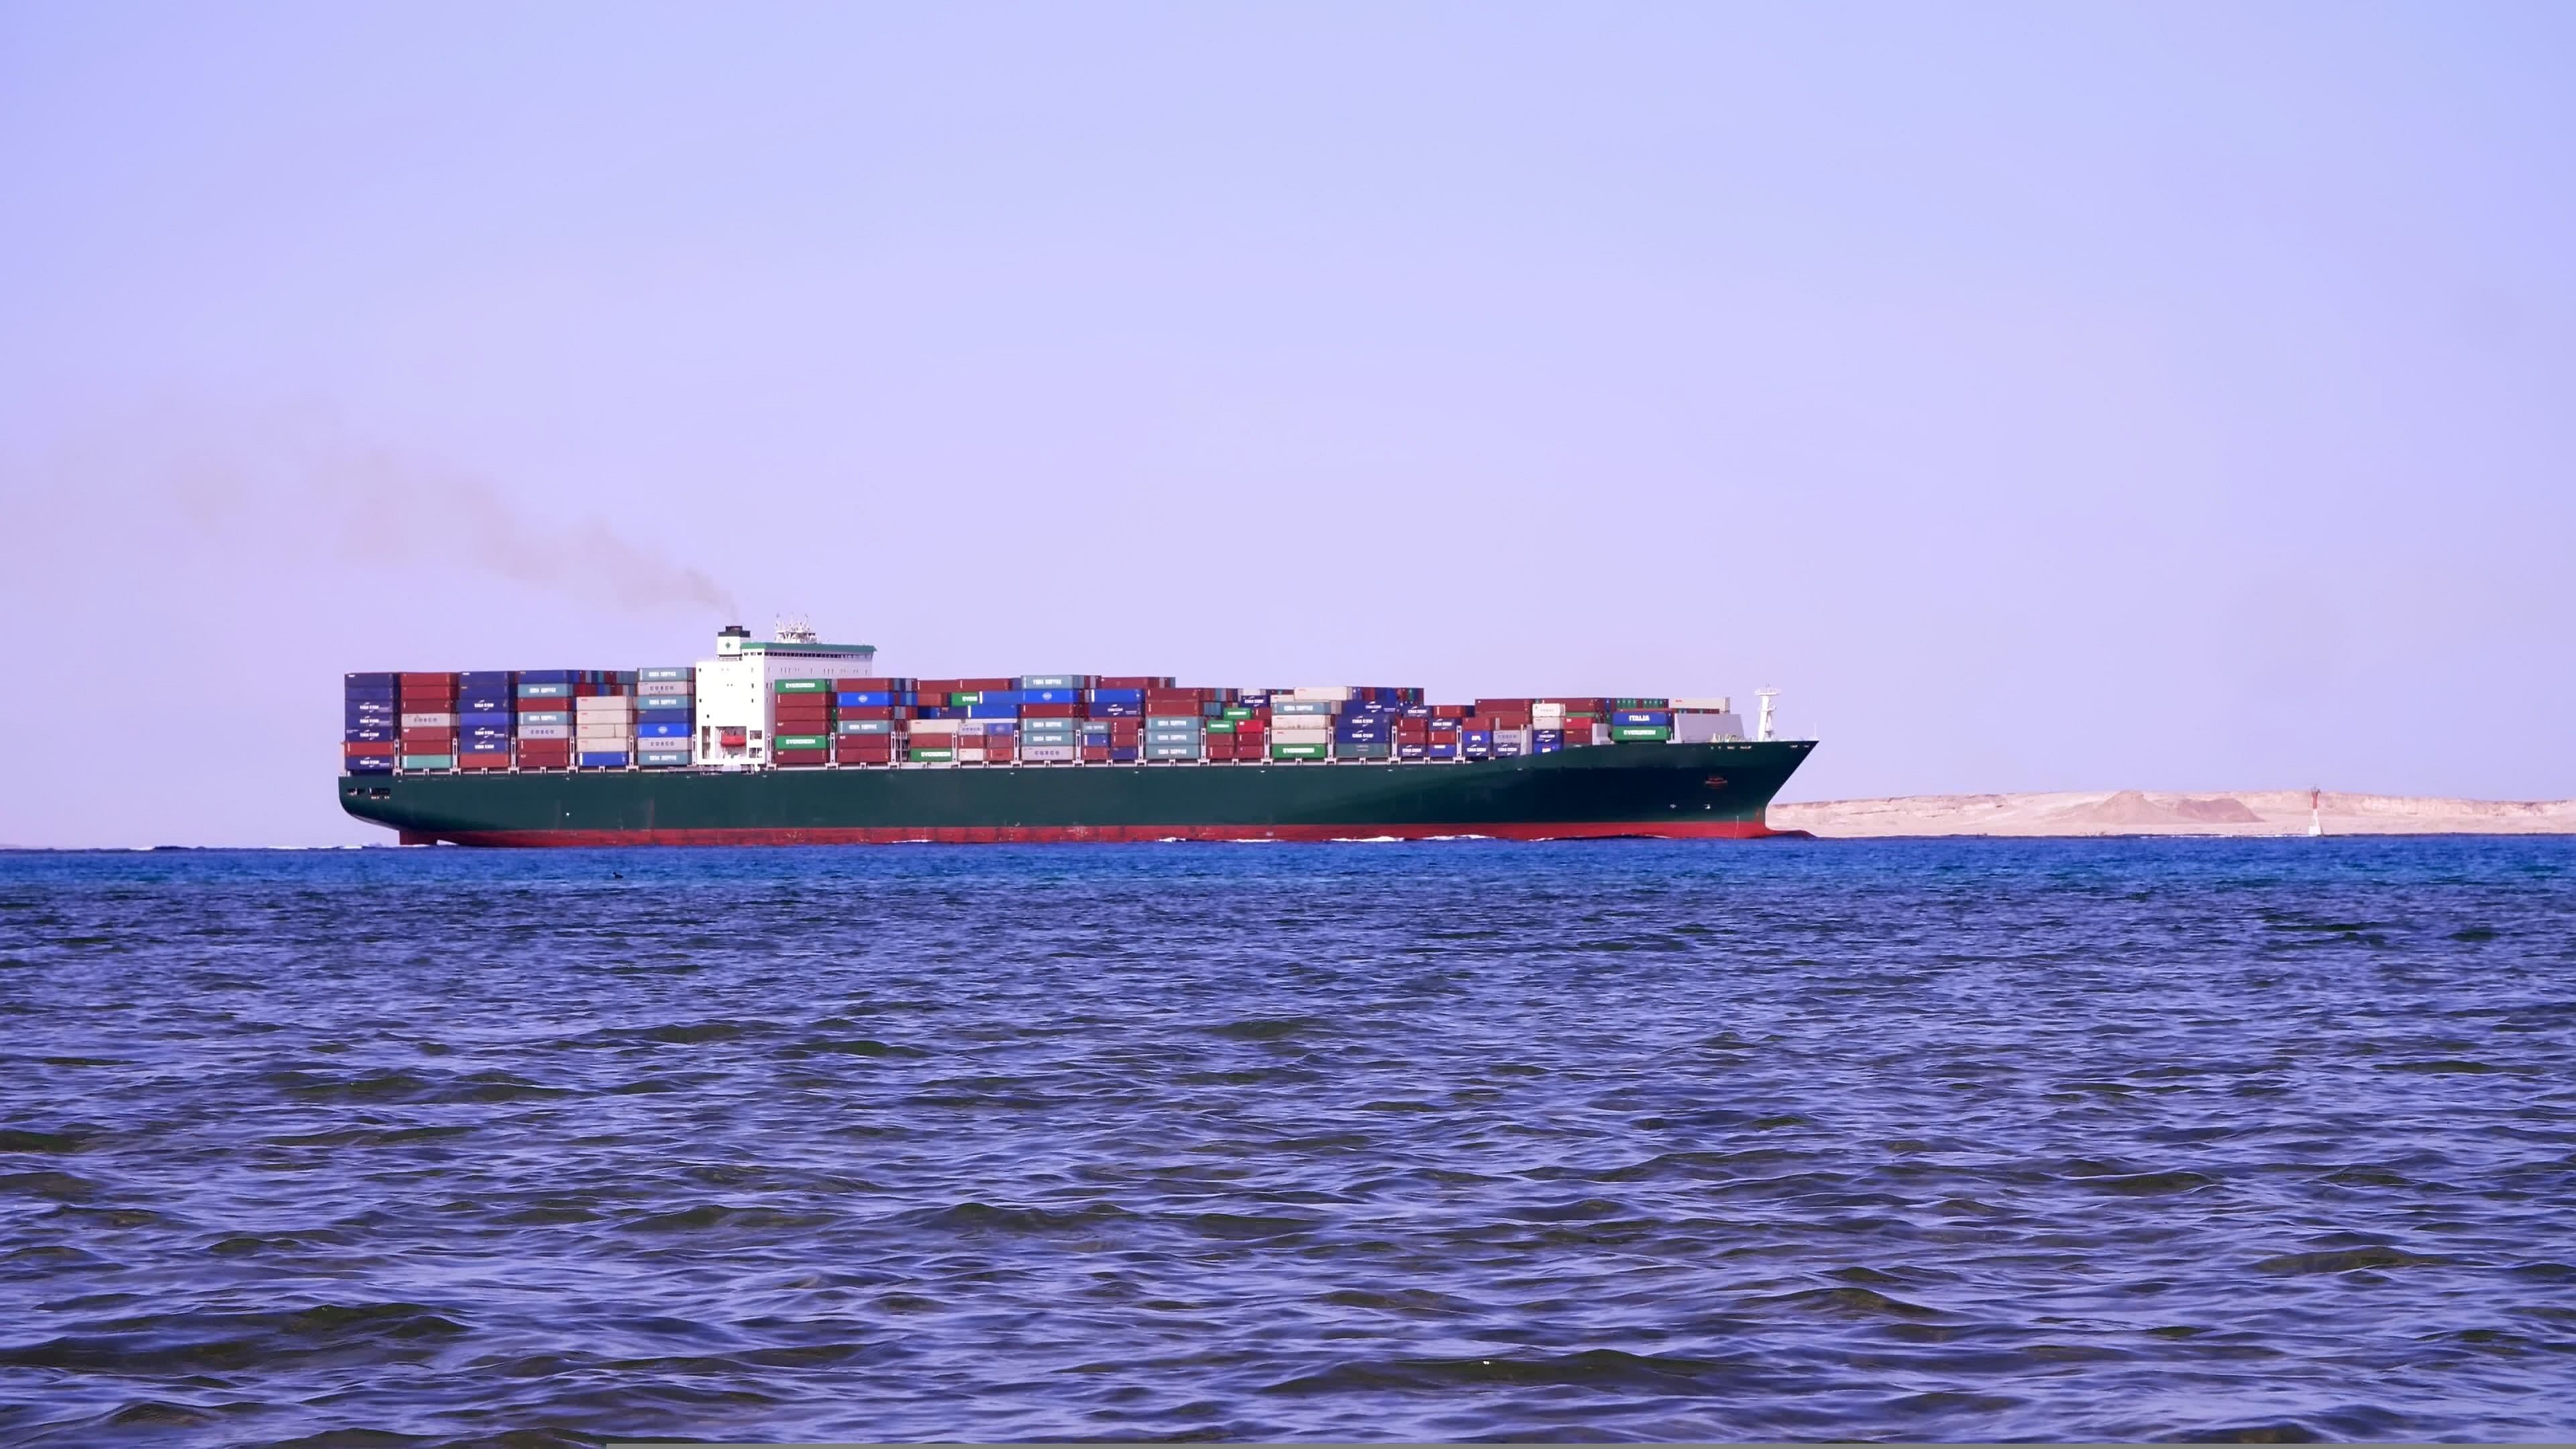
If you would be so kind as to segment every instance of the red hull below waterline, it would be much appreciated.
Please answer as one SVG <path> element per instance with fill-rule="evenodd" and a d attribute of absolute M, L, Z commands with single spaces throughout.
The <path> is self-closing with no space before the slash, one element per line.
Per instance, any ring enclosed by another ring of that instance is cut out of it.
<path fill-rule="evenodd" d="M 1054 826 L 722 828 L 462 831 L 422 837 L 405 831 L 401 844 L 428 844 L 443 840 L 464 846 L 569 848 L 668 846 L 1130 843 L 1189 841 L 1244 842 L 1336 842 L 1489 839 L 1528 841 L 1595 839 L 1750 839 L 1780 836 L 1805 837 L 1806 831 L 1775 831 L 1758 822 L 1714 821 L 1630 824 L 1547 824 L 1311 826 Z"/>

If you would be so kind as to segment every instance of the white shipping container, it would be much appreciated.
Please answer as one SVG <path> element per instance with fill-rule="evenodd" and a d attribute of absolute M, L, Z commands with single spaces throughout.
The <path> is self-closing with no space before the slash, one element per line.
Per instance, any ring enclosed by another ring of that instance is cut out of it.
<path fill-rule="evenodd" d="M 1668 700 L 1668 707 L 1675 710 L 1699 710 L 1719 712 L 1732 712 L 1731 700 L 1727 697 L 1695 697 L 1691 698 L 1672 698 Z"/>
<path fill-rule="evenodd" d="M 457 716 L 451 712 L 433 713 L 410 713 L 399 715 L 400 728 L 407 729 L 455 728 Z"/>
<path fill-rule="evenodd" d="M 1510 730 L 1498 729 L 1491 732 L 1492 741 L 1497 745 L 1511 744 L 1516 746 L 1526 753 L 1530 747 L 1532 730 Z"/>
<path fill-rule="evenodd" d="M 575 726 L 575 738 L 580 740 L 603 739 L 632 739 L 635 732 L 629 727 L 617 724 L 597 724 L 586 721 Z"/>
<path fill-rule="evenodd" d="M 1072 762 L 1080 760 L 1079 747 L 1068 745 L 1023 745 L 1020 752 L 1023 759 L 1035 762 Z"/>
<path fill-rule="evenodd" d="M 692 684 L 687 681 L 647 681 L 637 685 L 638 696 L 675 696 L 688 697 L 692 692 Z"/>
<path fill-rule="evenodd" d="M 624 697 L 581 697 L 574 700 L 575 712 L 581 715 L 600 715 L 631 714 L 634 709 L 634 700 Z"/>
<path fill-rule="evenodd" d="M 517 737 L 524 740 L 570 740 L 573 736 L 573 727 L 569 725 L 522 725 L 517 728 Z"/>
<path fill-rule="evenodd" d="M 1266 736 L 1271 742 L 1284 744 L 1329 743 L 1333 738 L 1333 730 L 1328 726 L 1319 728 L 1300 726 L 1275 726 Z"/>
<path fill-rule="evenodd" d="M 937 719 L 933 720 L 917 719 L 910 721 L 910 733 L 914 735 L 934 734 L 953 735 L 959 731 L 959 726 L 966 722 L 952 719 Z"/>
<path fill-rule="evenodd" d="M 1692 710 L 1675 712 L 1673 740 L 1680 743 L 1703 743 L 1744 738 L 1744 727 L 1742 717 L 1736 713 Z"/>
<path fill-rule="evenodd" d="M 1565 715 L 1565 708 L 1561 703 L 1539 702 L 1532 705 L 1532 716 L 1534 721 L 1562 720 Z"/>
<path fill-rule="evenodd" d="M 1301 700 L 1342 701 L 1351 698 L 1352 686 L 1305 686 L 1292 688 L 1284 693 L 1286 698 Z M 1281 696 L 1273 694 L 1274 701 Z"/>

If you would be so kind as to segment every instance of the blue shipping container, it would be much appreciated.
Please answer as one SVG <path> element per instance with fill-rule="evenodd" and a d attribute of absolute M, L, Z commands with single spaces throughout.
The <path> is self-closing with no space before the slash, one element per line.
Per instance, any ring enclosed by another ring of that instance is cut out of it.
<path fill-rule="evenodd" d="M 344 729 L 344 741 L 364 743 L 392 742 L 398 739 L 399 731 L 396 726 L 389 724 L 353 726 Z"/>
<path fill-rule="evenodd" d="M 1616 726 L 1669 727 L 1671 723 L 1671 713 L 1664 710 L 1620 710 L 1612 712 L 1611 723 Z"/>
<path fill-rule="evenodd" d="M 375 757 L 349 757 L 344 762 L 344 772 L 354 775 L 361 774 L 391 774 L 393 770 L 392 756 Z"/>
<path fill-rule="evenodd" d="M 507 754 L 511 748 L 509 739 L 505 738 L 490 740 L 481 739 L 460 741 L 458 753 L 463 754 L 487 755 L 492 754 Z"/>
<path fill-rule="evenodd" d="M 645 751 L 638 754 L 637 763 L 646 768 L 664 768 L 685 766 L 690 763 L 690 754 L 685 751 Z"/>
<path fill-rule="evenodd" d="M 1429 759 L 1448 759 L 1457 758 L 1459 747 L 1454 743 L 1435 742 L 1425 747 Z"/>
<path fill-rule="evenodd" d="M 1125 704 L 1142 705 L 1145 692 L 1137 689 L 1095 689 L 1088 691 L 1089 701 L 1096 703 Z"/>
<path fill-rule="evenodd" d="M 846 691 L 836 694 L 836 702 L 839 708 L 866 708 L 889 707 L 894 703 L 891 691 Z"/>
<path fill-rule="evenodd" d="M 582 768 L 625 768 L 631 759 L 627 752 L 597 752 L 579 754 L 577 764 Z"/>
<path fill-rule="evenodd" d="M 549 698 L 570 698 L 574 686 L 567 683 L 538 681 L 530 682 L 524 681 L 516 688 L 520 699 Z"/>
<path fill-rule="evenodd" d="M 556 669 L 552 670 L 525 670 L 517 672 L 517 682 L 523 688 L 532 684 L 555 685 L 569 685 L 576 682 L 576 671 Z"/>
<path fill-rule="evenodd" d="M 525 725 L 570 725 L 575 723 L 573 713 L 567 710 L 522 711 L 515 717 L 518 724 Z"/>
<path fill-rule="evenodd" d="M 344 675 L 344 686 L 353 689 L 395 689 L 398 684 L 398 676 L 392 672 L 351 672 Z"/>
<path fill-rule="evenodd" d="M 639 738 L 672 738 L 687 739 L 692 732 L 692 726 L 685 722 L 638 722 L 637 731 Z"/>
<path fill-rule="evenodd" d="M 1133 762 L 1139 758 L 1139 747 L 1131 746 L 1111 747 L 1110 757 L 1113 762 Z"/>
<path fill-rule="evenodd" d="M 998 704 L 986 703 L 966 707 L 962 712 L 962 717 L 972 720 L 1016 720 L 1018 713 L 1018 704 Z M 984 698 L 991 701 L 993 694 L 988 692 Z"/>

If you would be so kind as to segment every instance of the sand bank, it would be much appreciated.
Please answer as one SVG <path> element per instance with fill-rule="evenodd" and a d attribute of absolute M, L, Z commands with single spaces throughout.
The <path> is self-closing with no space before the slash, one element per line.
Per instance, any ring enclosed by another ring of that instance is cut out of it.
<path fill-rule="evenodd" d="M 1936 796 L 1773 804 L 1768 815 L 1771 826 L 1839 837 L 1956 835 L 2063 836 L 2151 834 L 2261 836 L 2305 833 L 2310 823 L 2308 790 L 2173 793 L 2128 790 L 2112 791 Z M 2576 801 L 2496 801 L 2326 792 L 2321 798 L 2322 822 L 2327 834 L 2403 834 L 2446 833 L 2515 834 L 2576 832 Z"/>

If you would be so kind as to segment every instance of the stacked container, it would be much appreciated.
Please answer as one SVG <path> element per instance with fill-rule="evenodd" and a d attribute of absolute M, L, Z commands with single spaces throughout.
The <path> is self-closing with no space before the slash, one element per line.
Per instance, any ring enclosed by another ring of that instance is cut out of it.
<path fill-rule="evenodd" d="M 398 675 L 399 768 L 406 771 L 453 770 L 456 760 L 456 678 L 455 674 L 409 672 Z"/>
<path fill-rule="evenodd" d="M 1629 697 L 1609 700 L 1610 742 L 1665 742 L 1672 738 L 1672 716 L 1667 698 Z"/>
<path fill-rule="evenodd" d="M 396 766 L 400 737 L 398 676 L 390 672 L 348 673 L 344 678 L 344 770 L 349 773 L 389 774 Z"/>
<path fill-rule="evenodd" d="M 1401 719 L 1407 706 L 1404 697 L 1407 691 L 1381 687 L 1354 688 L 1334 719 L 1332 756 L 1338 760 L 1386 760 L 1394 758 Z"/>
<path fill-rule="evenodd" d="M 1270 692 L 1269 758 L 1282 761 L 1325 760 L 1331 758 L 1336 719 L 1350 692 L 1347 687 L 1307 687 Z"/>
<path fill-rule="evenodd" d="M 817 678 L 776 680 L 772 687 L 771 719 L 772 723 L 771 756 L 772 763 L 783 766 L 823 765 L 832 759 L 836 694 L 833 680 Z"/>
<path fill-rule="evenodd" d="M 464 770 L 506 770 L 511 767 L 516 708 L 514 675 L 507 671 L 468 671 L 457 675 L 457 768 Z"/>
<path fill-rule="evenodd" d="M 574 749 L 574 704 L 575 670 L 518 671 L 514 693 L 517 704 L 515 728 L 517 768 L 524 770 L 560 770 L 572 768 Z"/>
<path fill-rule="evenodd" d="M 635 714 L 630 673 L 625 680 L 608 671 L 586 671 L 574 687 L 573 710 L 575 764 L 580 769 L 626 769 L 634 762 Z"/>
<path fill-rule="evenodd" d="M 902 757 L 908 721 L 914 705 L 913 681 L 898 679 L 846 678 L 834 680 L 834 762 L 842 766 L 891 765 Z"/>
<path fill-rule="evenodd" d="M 645 768 L 670 768 L 690 765 L 695 727 L 694 668 L 684 666 L 662 666 L 637 669 L 634 700 L 636 727 L 636 764 Z"/>

